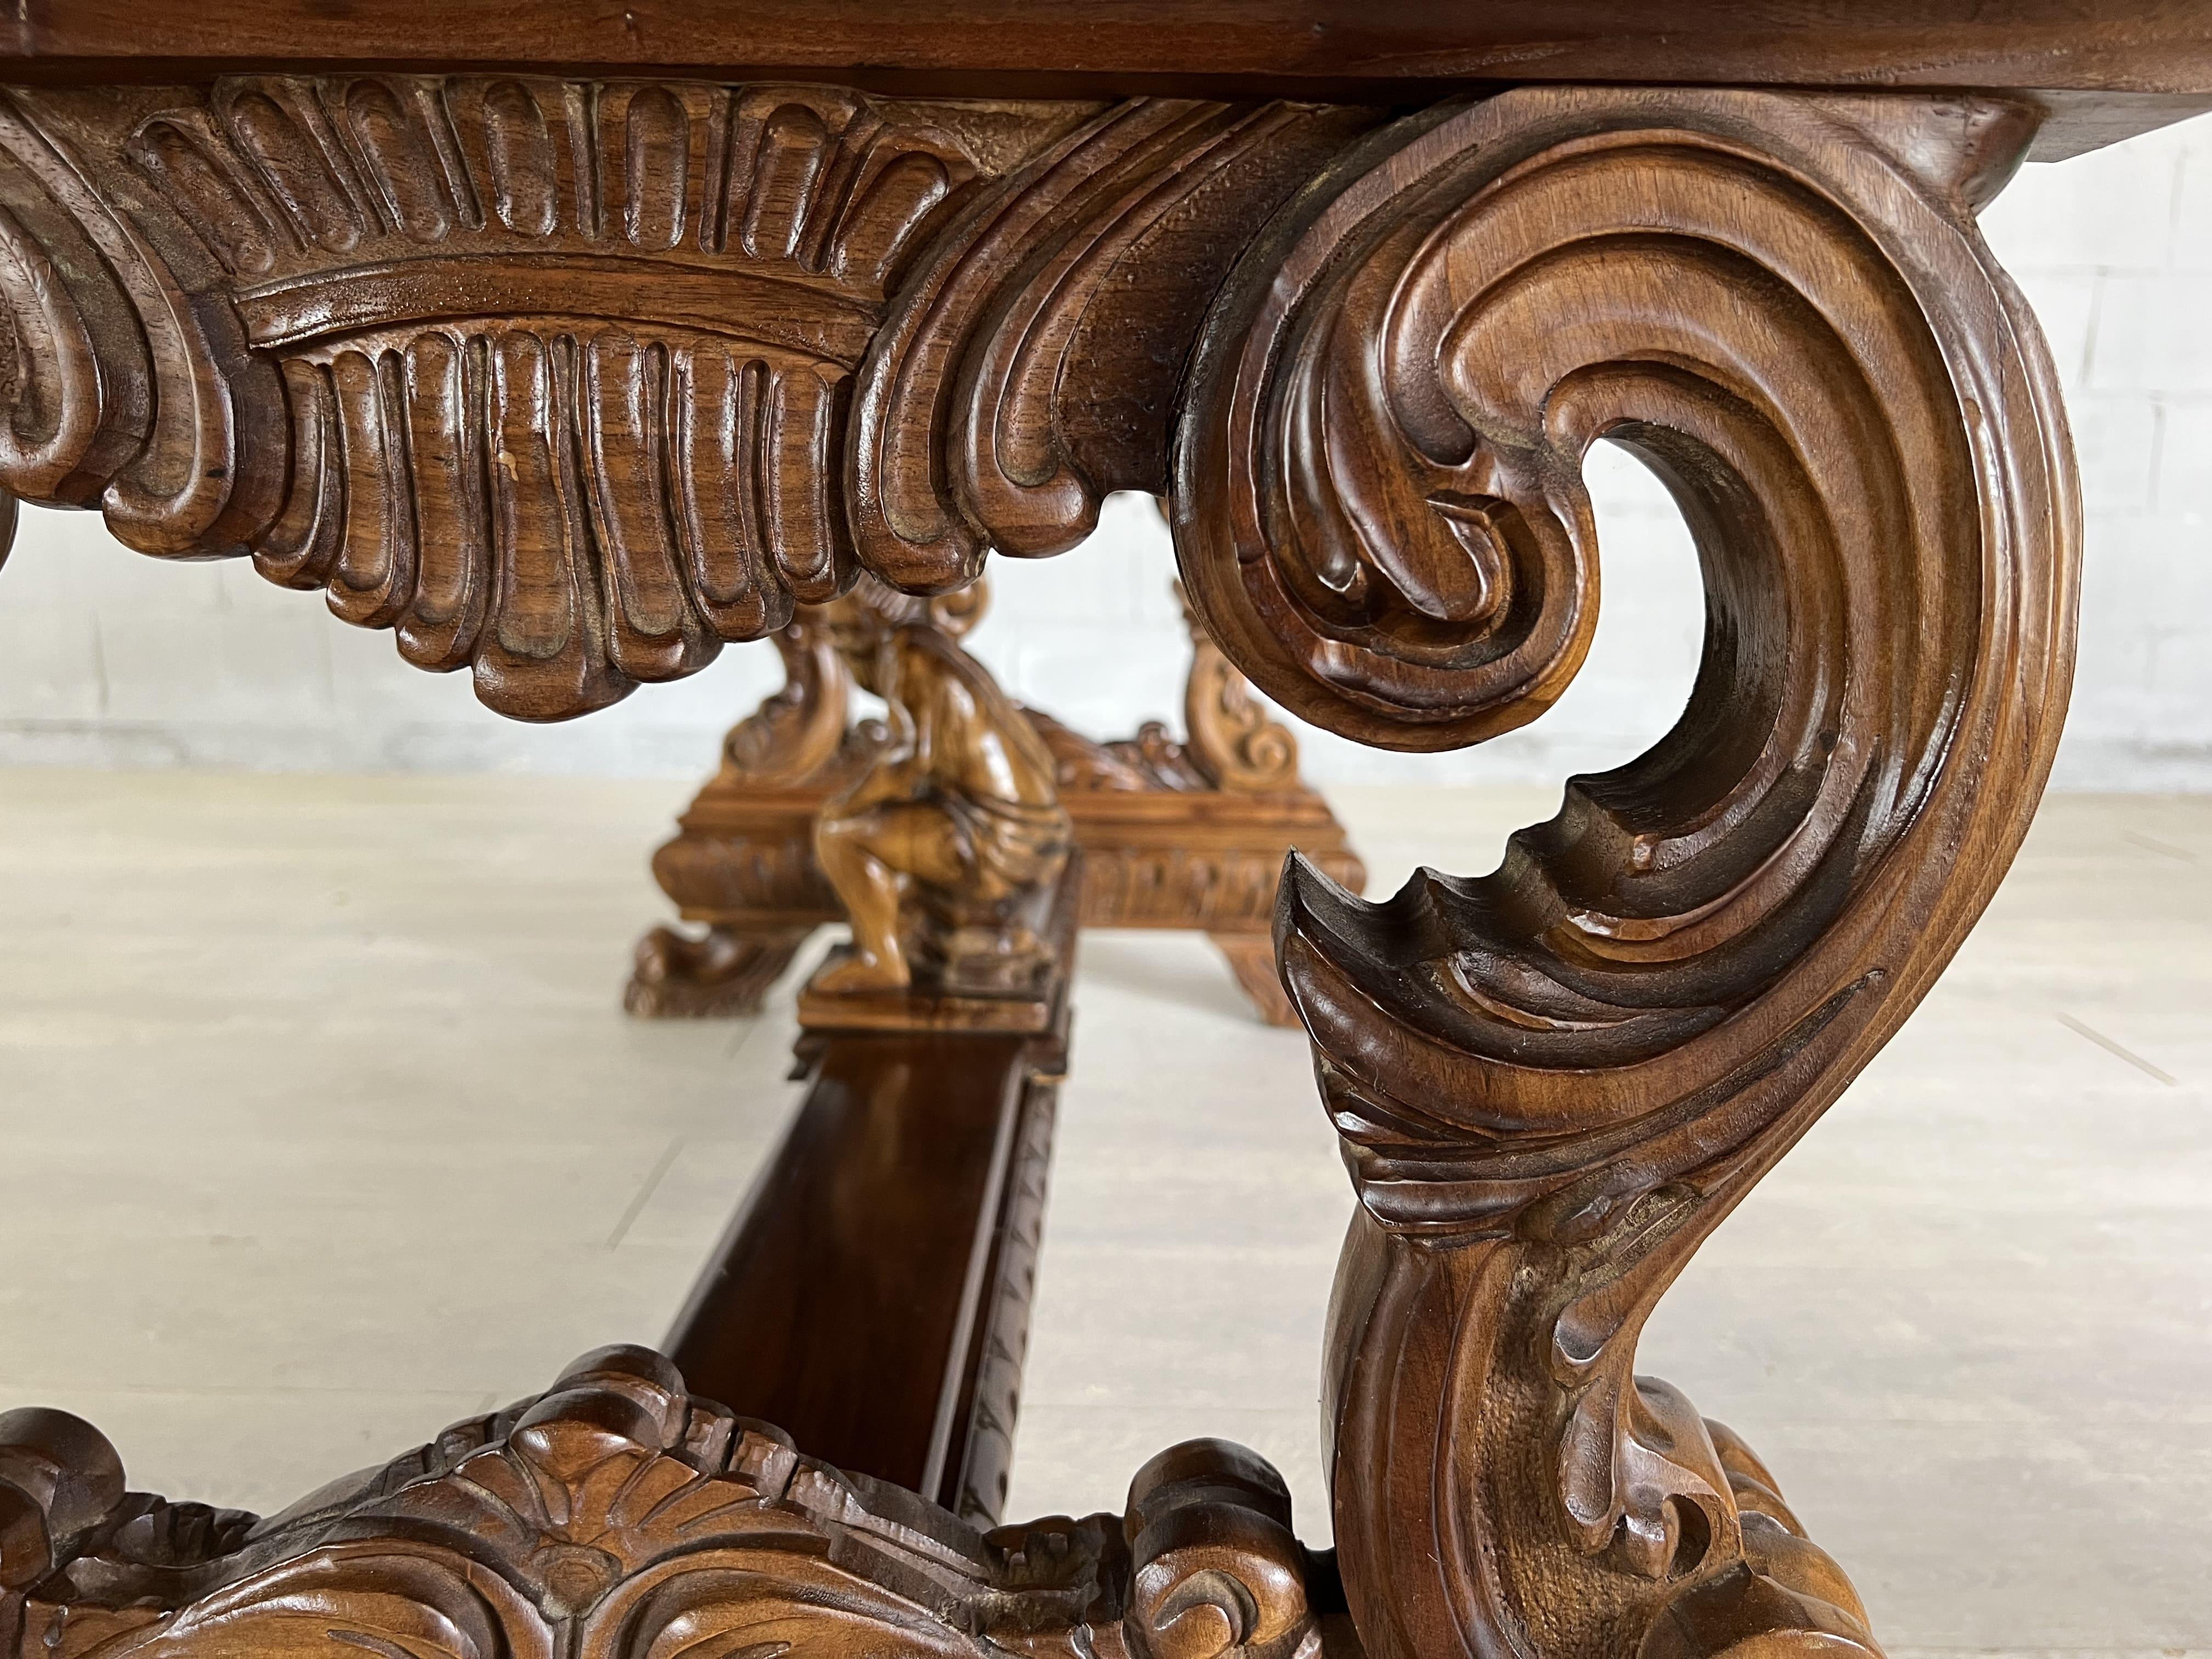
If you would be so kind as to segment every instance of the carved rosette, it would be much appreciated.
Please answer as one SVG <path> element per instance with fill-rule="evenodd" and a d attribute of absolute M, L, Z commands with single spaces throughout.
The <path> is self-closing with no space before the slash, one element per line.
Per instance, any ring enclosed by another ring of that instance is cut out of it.
<path fill-rule="evenodd" d="M 604 1348 L 577 1360 L 547 1395 L 452 1427 L 429 1445 L 327 1487 L 269 1521 L 126 1492 L 117 1454 L 94 1429 L 59 1412 L 0 1415 L 0 1650 L 13 1659 L 189 1659 L 245 1653 L 342 1659 L 362 1651 L 417 1659 L 648 1659 L 781 1652 L 929 1656 L 948 1659 L 1310 1659 L 1319 1643 L 1280 1477 L 1249 1451 L 1216 1441 L 1188 1442 L 1154 1458 L 1132 1483 L 1127 1515 L 1053 1519 L 982 1533 L 919 1497 L 806 1459 L 779 1431 L 687 1395 L 669 1361 L 643 1348 Z"/>
<path fill-rule="evenodd" d="M 2049 768 L 2069 678 L 2079 511 L 2056 382 L 2035 324 L 1973 230 L 1971 210 L 2019 156 L 2033 118 L 2000 102 L 1656 89 L 1526 90 L 1415 118 L 1350 153 L 1278 216 L 1231 279 L 1200 343 L 1176 446 L 1174 526 L 1186 582 L 1212 633 L 1264 691 L 1313 720 L 1370 742 L 1427 750 L 1474 742 L 1540 714 L 1580 663 L 1595 615 L 1598 555 L 1581 462 L 1601 437 L 1627 446 L 1670 487 L 1699 544 L 1709 611 L 1704 664 L 1680 722 L 1644 757 L 1572 782 L 1559 817 L 1516 836 L 1503 868 L 1481 880 L 1421 873 L 1391 900 L 1365 904 L 1303 866 L 1286 878 L 1277 921 L 1279 957 L 1363 1202 L 1336 1289 L 1327 1413 L 1334 1426 L 1336 1534 L 1362 1642 L 1376 1656 L 1702 1654 L 1744 1644 L 1871 1648 L 1857 1600 L 1832 1562 L 1803 1539 L 1747 1451 L 1632 1365 L 1643 1322 L 1694 1248 L 1893 1034 L 1978 915 L 2016 848 Z"/>

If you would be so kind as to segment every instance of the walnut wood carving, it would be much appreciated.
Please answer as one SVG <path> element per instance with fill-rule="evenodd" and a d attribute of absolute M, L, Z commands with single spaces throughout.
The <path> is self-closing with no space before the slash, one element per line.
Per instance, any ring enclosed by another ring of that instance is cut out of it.
<path fill-rule="evenodd" d="M 784 665 L 787 684 L 725 735 L 720 768 L 701 798 L 713 797 L 744 841 L 744 851 L 713 871 L 723 890 L 738 892 L 750 913 L 742 928 L 718 921 L 696 937 L 663 925 L 640 939 L 624 1000 L 628 1011 L 645 1017 L 699 1017 L 752 1011 L 836 901 L 812 856 L 812 825 L 824 801 L 862 774 L 890 738 L 879 721 L 848 725 L 848 674 L 817 611 L 803 610 L 773 636 Z M 662 881 L 694 879 L 695 850 L 680 838 L 655 857 Z"/>
<path fill-rule="evenodd" d="M 781 1652 L 1070 1659 L 1310 1659 L 1317 1630 L 1280 1477 L 1254 1454 L 1218 1441 L 1192 1441 L 1160 1454 L 1133 1481 L 1127 1515 L 1053 1519 L 982 1533 L 921 1498 L 800 1455 L 781 1431 L 687 1395 L 672 1364 L 648 1349 L 608 1347 L 576 1360 L 546 1395 L 459 1425 L 393 1462 L 335 1483 L 270 1520 L 126 1492 L 121 1461 L 97 1430 L 58 1411 L 0 1415 L 0 1650 L 13 1659 L 196 1659 L 199 1656 L 410 1656 L 411 1659 L 657 1659 L 678 1654 Z"/>
<path fill-rule="evenodd" d="M 1266 714 L 1187 611 L 1194 654 L 1184 699 L 1188 739 L 1178 743 L 1159 722 L 1147 722 L 1133 738 L 1100 744 L 1036 709 L 1024 711 L 1051 755 L 1058 789 L 1085 860 L 1080 915 L 1084 926 L 1192 928 L 1210 934 L 1260 1016 L 1275 1024 L 1296 1024 L 1274 971 L 1270 928 L 1285 854 L 1295 845 L 1339 882 L 1358 890 L 1365 872 L 1324 800 L 1297 777 L 1296 738 Z M 721 766 L 681 817 L 679 835 L 654 854 L 655 876 L 689 920 L 707 924 L 701 934 L 657 926 L 640 942 L 624 1006 L 638 1015 L 713 1016 L 752 1013 L 814 927 L 844 914 L 811 854 L 814 818 L 889 738 L 869 722 L 846 730 L 846 673 L 813 611 L 805 611 L 779 635 L 787 684 L 727 735 Z M 931 607 L 936 624 L 958 635 L 981 617 L 982 580 Z"/>
<path fill-rule="evenodd" d="M 1060 141 L 938 239 L 902 296 L 858 377 L 846 478 L 847 505 L 861 562 L 902 587 L 939 592 L 973 580 L 988 548 L 1023 556 L 1065 551 L 1090 533 L 1103 495 L 1120 489 L 1157 490 L 1165 474 L 1168 415 L 1192 337 L 1228 262 L 1277 203 L 1373 117 L 1369 112 L 1273 104 L 1255 108 L 1172 100 L 1136 100 L 1105 111 Z M 1108 393 L 1063 400 L 1063 384 Z"/>
<path fill-rule="evenodd" d="M 983 144 L 840 89 L 443 77 L 334 80 L 260 76 L 222 81 L 209 91 L 17 92 L 0 115 L 0 234 L 28 264 L 12 294 L 17 337 L 51 340 L 52 351 L 19 355 L 15 453 L 0 455 L 0 483 L 32 499 L 100 505 L 113 532 L 142 551 L 185 556 L 248 550 L 272 580 L 320 589 L 347 621 L 395 629 L 406 658 L 434 671 L 471 665 L 481 696 L 500 711 L 538 720 L 574 714 L 704 665 L 724 639 L 755 638 L 787 621 L 793 599 L 827 599 L 850 578 L 830 493 L 842 399 L 903 260 L 1000 157 L 1047 137 L 1079 110 L 1006 107 Z"/>
<path fill-rule="evenodd" d="M 1480 881 L 1421 874 L 1391 901 L 1365 904 L 1305 866 L 1286 878 L 1277 927 L 1280 958 L 1363 1201 L 1336 1286 L 1328 1388 L 1337 1536 L 1352 1612 L 1373 1656 L 1698 1654 L 1775 1640 L 1870 1649 L 1859 1603 L 1834 1564 L 1796 1534 L 1741 1446 L 1632 1365 L 1639 1328 L 1692 1251 L 1893 1033 L 1959 944 L 2014 854 L 2048 769 L 2069 677 L 2079 514 L 2055 380 L 2038 330 L 1972 229 L 1971 209 L 2027 142 L 2033 119 L 2008 104 L 1697 90 L 1523 90 L 1416 118 L 1346 156 L 1273 223 L 1231 277 L 1200 341 L 1177 441 L 1176 534 L 1191 594 L 1234 661 L 1306 716 L 1370 741 L 1428 749 L 1475 740 L 1540 714 L 1579 662 L 1596 605 L 1596 548 L 1579 465 L 1600 436 L 1630 446 L 1668 483 L 1698 540 L 1710 611 L 1704 666 L 1680 725 L 1627 767 L 1572 781 L 1559 817 L 1516 836 L 1504 867 Z"/>
<path fill-rule="evenodd" d="M 1068 544 L 1107 489 L 1162 484 L 1169 401 L 1206 301 L 1252 228 L 1365 117 L 1361 112 L 1137 99 L 1121 105 L 894 103 L 836 88 L 473 76 L 240 77 L 202 88 L 16 90 L 0 101 L 0 256 L 12 329 L 11 417 L 0 443 L 0 486 L 33 501 L 100 507 L 112 532 L 141 551 L 179 557 L 250 553 L 271 580 L 320 590 L 345 620 L 394 631 L 408 660 L 437 672 L 468 665 L 489 706 L 526 720 L 563 719 L 704 665 L 725 641 L 757 639 L 848 587 L 860 562 L 908 586 L 953 586 L 976 570 L 981 544 L 933 528 L 941 465 L 959 449 L 962 509 L 1013 551 Z M 1060 411 L 1052 391 L 1063 372 L 1115 382 L 1115 398 Z"/>
<path fill-rule="evenodd" d="M 389 0 L 334 9 L 327 0 L 214 0 L 152 12 L 137 0 L 20 0 L 0 21 L 0 54 L 16 79 L 222 72 L 282 54 L 345 66 L 611 66 L 636 76 L 700 64 L 745 65 L 750 78 L 816 81 L 942 97 L 1149 92 L 1364 100 L 1410 109 L 1468 88 L 1527 82 L 2027 88 L 2051 113 L 2032 155 L 2057 160 L 2212 106 L 2212 39 L 2193 0 L 1555 0 L 1348 7 L 1340 0 L 1273 0 L 1263 8 L 1162 0 L 953 0 L 902 9 L 840 0 L 762 0 L 727 11 L 678 0 L 532 0 L 444 12 Z"/>
<path fill-rule="evenodd" d="M 1251 695 L 1247 679 L 1228 660 L 1199 623 L 1179 583 L 1177 586 L 1194 655 L 1185 692 L 1185 717 L 1192 758 L 1206 781 L 1219 789 L 1249 792 L 1293 789 L 1299 787 L 1297 742 L 1287 728 L 1269 718 Z"/>
<path fill-rule="evenodd" d="M 1026 556 L 1073 545 L 1113 489 L 1166 490 L 1190 600 L 1222 652 L 1194 673 L 1190 738 L 1102 745 L 1029 722 L 1085 835 L 1088 906 L 1275 905 L 1279 961 L 1361 1199 L 1335 1288 L 1323 1398 L 1344 1598 L 1374 1659 L 1652 1659 L 1877 1650 L 1850 1583 L 1798 1528 L 1744 1443 L 1632 1366 L 1642 1324 L 1693 1250 L 1893 1035 L 1970 928 L 2015 851 L 2048 770 L 2069 678 L 2080 513 L 2056 383 L 2036 327 L 1972 223 L 2037 136 L 2154 119 L 2125 88 L 2202 103 L 2201 20 L 2128 7 L 2054 31 L 2024 5 L 1977 6 L 1969 33 L 1814 6 L 1779 46 L 1723 6 L 1559 7 L 1609 36 L 1553 55 L 1608 83 L 1654 66 L 1806 90 L 1524 85 L 1480 99 L 1438 77 L 1511 76 L 1519 27 L 1447 20 L 1351 31 L 1343 63 L 1413 114 L 1266 100 L 1326 83 L 1329 40 L 1277 38 L 1310 7 L 1188 50 L 1213 100 L 1152 95 L 1177 33 L 1139 0 L 1049 32 L 1080 100 L 1011 104 L 666 77 L 667 51 L 623 38 L 629 81 L 457 72 L 523 60 L 511 7 L 481 48 L 430 27 L 422 76 L 369 21 L 328 20 L 370 70 L 87 88 L 82 64 L 131 56 L 105 0 L 85 22 L 0 25 L 39 84 L 0 93 L 0 501 L 97 507 L 127 544 L 168 557 L 241 553 L 522 718 L 576 714 L 779 629 L 794 690 L 732 736 L 720 799 L 748 803 L 746 860 L 715 871 L 753 934 L 656 946 L 661 1002 L 762 982 L 835 901 L 806 847 L 764 829 L 866 779 L 902 739 L 852 729 L 812 613 L 867 574 L 915 596 L 962 589 L 991 548 Z M 811 1464 L 771 1431 L 688 1397 L 665 1361 L 630 1350 L 592 1356 L 548 1395 L 265 1522 L 126 1494 L 112 1449 L 54 1413 L 0 1419 L 0 1653 L 52 1659 L 360 1650 L 421 1659 L 762 1657 L 791 1645 L 1099 1659 L 1311 1659 L 1323 1571 L 1296 1547 L 1273 1476 L 1210 1443 L 1155 1462 L 1123 1516 L 978 1534 L 915 1498 Z M 1577 670 L 1600 598 L 1583 454 L 1602 437 L 1636 451 L 1671 488 L 1698 542 L 1709 614 L 1704 667 L 1678 726 L 1638 761 L 1585 779 L 1483 879 L 1426 873 L 1373 905 L 1303 860 L 1285 878 L 1144 842 L 1190 799 L 1244 833 L 1293 767 L 1237 677 L 1333 731 L 1409 750 L 1464 746 L 1539 717 Z M 1036 64 L 969 23 L 938 49 L 901 26 L 879 63 L 852 63 L 861 9 L 825 3 L 818 46 L 776 10 L 776 52 L 863 76 Z M 215 34 L 162 15 L 144 26 L 189 63 L 240 62 L 220 20 L 293 19 L 301 0 L 210 0 Z M 556 40 L 609 40 L 610 21 L 553 0 Z M 1921 76 L 1987 93 L 1863 90 Z"/>
<path fill-rule="evenodd" d="M 823 625 L 859 685 L 884 700 L 891 717 L 890 739 L 860 775 L 823 802 L 811 828 L 816 863 L 851 925 L 851 944 L 814 975 L 802 1000 L 802 1021 L 815 1024 L 842 995 L 920 993 L 1044 1000 L 1061 965 L 1049 925 L 1073 842 L 1072 822 L 1059 799 L 1051 755 L 1015 703 L 930 612 L 932 605 L 867 579 L 822 612 Z"/>
<path fill-rule="evenodd" d="M 661 1346 L 692 1388 L 746 1417 L 772 1420 L 817 1458 L 921 1494 L 981 1528 L 1000 1520 L 1008 1489 L 1050 1168 L 1059 1082 L 1068 1068 L 1070 1038 L 1064 982 L 1048 1000 L 1054 1024 L 1036 1034 L 925 1029 L 925 1007 L 900 1009 L 904 1030 L 802 1030 L 796 1053 L 805 1092 L 772 1156 L 755 1176 Z"/>

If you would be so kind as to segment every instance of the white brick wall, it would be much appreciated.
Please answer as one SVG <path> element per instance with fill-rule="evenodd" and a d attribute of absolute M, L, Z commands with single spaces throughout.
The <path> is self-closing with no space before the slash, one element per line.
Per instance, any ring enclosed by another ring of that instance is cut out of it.
<path fill-rule="evenodd" d="M 644 689 L 609 712 L 558 728 L 501 721 L 474 702 L 465 676 L 428 677 L 400 662 L 389 639 L 336 624 L 312 597 L 268 587 L 244 565 L 166 565 L 115 548 L 94 516 L 30 513 L 0 581 L 0 763 L 210 764 L 355 769 L 514 769 L 688 775 L 705 769 L 720 730 L 776 679 L 773 652 L 735 647 L 690 682 Z M 2027 167 L 1984 219 L 1988 238 L 2035 304 L 2066 381 L 2082 470 L 2089 528 L 2080 672 L 2057 781 L 2076 787 L 2212 789 L 2212 117 L 2062 165 Z M 1693 556 L 1679 520 L 1654 481 L 1618 453 L 1601 449 L 1590 467 L 1605 541 L 1606 602 L 1590 661 L 1561 703 L 1540 722 L 1478 750 L 1438 758 L 1389 755 L 1307 732 L 1308 773 L 1320 781 L 1551 781 L 1626 759 L 1663 730 L 1680 707 L 1694 672 L 1700 616 Z M 1164 532 L 1140 498 L 1110 501 L 1095 544 L 1054 562 L 994 562 L 995 609 L 973 645 L 1020 695 L 1103 736 L 1177 714 L 1184 653 Z"/>
<path fill-rule="evenodd" d="M 1985 215 L 1984 229 L 2038 310 L 2066 385 L 2083 479 L 2087 530 L 2078 679 L 2056 780 L 2062 787 L 2212 789 L 2212 122 L 2199 119 L 2056 167 L 2032 168 Z"/>

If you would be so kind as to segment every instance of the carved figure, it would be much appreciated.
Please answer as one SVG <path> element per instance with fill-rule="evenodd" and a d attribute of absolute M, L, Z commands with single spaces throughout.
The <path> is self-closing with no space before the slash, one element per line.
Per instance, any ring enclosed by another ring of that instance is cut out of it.
<path fill-rule="evenodd" d="M 1073 826 L 1057 793 L 1053 757 L 1020 709 L 946 628 L 932 624 L 928 605 L 866 580 L 822 612 L 830 636 L 860 686 L 884 699 L 892 710 L 892 743 L 876 764 L 825 805 L 815 828 L 816 858 L 852 922 L 852 954 L 817 975 L 811 988 L 819 994 L 904 988 L 914 981 L 917 956 L 948 989 L 1028 993 L 1053 963 L 1042 935 L 1042 909 L 1069 854 Z"/>
<path fill-rule="evenodd" d="M 696 937 L 677 927 L 656 925 L 638 942 L 623 1004 L 641 1017 L 700 1017 L 752 1012 L 817 926 L 837 915 L 837 902 L 813 859 L 812 825 L 824 800 L 855 779 L 878 756 L 890 734 L 879 720 L 847 725 L 848 675 L 817 609 L 806 606 L 772 637 L 783 661 L 787 683 L 726 734 L 716 774 L 680 821 L 682 834 L 655 855 L 655 873 L 665 887 L 693 880 L 693 848 L 738 845 L 742 854 L 714 864 L 712 874 L 740 921 L 717 918 Z"/>
<path fill-rule="evenodd" d="M 1243 101 L 1010 102 L 659 78 L 601 81 L 462 71 L 545 58 L 422 17 L 420 52 L 323 7 L 345 72 L 83 84 L 139 48 L 90 0 L 44 9 L 7 37 L 38 71 L 0 95 L 0 500 L 98 507 L 121 540 L 163 557 L 240 554 L 524 719 L 583 714 L 833 599 L 831 647 L 894 706 L 890 745 L 847 775 L 842 721 L 794 697 L 730 757 L 784 789 L 834 792 L 817 856 L 857 942 L 826 983 L 897 996 L 922 975 L 1008 988 L 1043 964 L 1034 908 L 1069 855 L 1068 769 L 1097 768 L 1096 799 L 1171 798 L 1194 754 L 1223 803 L 1287 776 L 1234 674 L 1338 735 L 1413 751 L 1463 747 L 1540 717 L 1583 662 L 1599 605 L 1598 547 L 1581 463 L 1601 437 L 1633 448 L 1671 488 L 1698 541 L 1709 617 L 1704 667 L 1680 722 L 1636 761 L 1580 780 L 1488 878 L 1421 873 L 1376 904 L 1301 862 L 1281 885 L 1277 951 L 1359 1200 L 1333 1303 L 1323 1399 L 1342 1604 L 1371 1659 L 1654 1659 L 1879 1652 L 1844 1574 L 1803 1537 L 1744 1444 L 1633 1367 L 1642 1326 L 1694 1251 L 1893 1036 L 1965 938 L 2021 843 L 2056 750 L 2073 654 L 2081 510 L 2056 374 L 2035 324 L 1972 222 L 2030 149 L 2054 159 L 2212 100 L 2197 9 L 2108 3 L 2088 33 L 1991 0 L 1964 35 L 1824 3 L 1779 35 L 1656 0 L 1635 39 L 1559 0 L 1540 52 L 1467 7 L 1373 52 L 1335 28 L 1132 23 L 1050 22 L 1075 92 L 1211 65 Z M 1319 1587 L 1268 1478 L 1212 1445 L 1155 1462 L 1124 1518 L 977 1535 L 913 1497 L 846 1480 L 698 1400 L 653 1355 L 595 1355 L 529 1409 L 488 1419 L 269 1523 L 129 1494 L 104 1441 L 54 1413 L 0 1419 L 0 1655 L 64 1659 L 373 1652 L 481 1659 L 834 1653 L 1306 1659 Z M 1223 662 L 1187 750 L 1054 746 L 911 599 L 972 582 L 991 548 L 1029 556 L 1074 546 L 1115 489 L 1168 494 L 1180 568 Z M 248 29 L 305 0 L 233 0 L 158 22 L 150 63 L 325 62 L 303 32 Z M 811 58 L 746 14 L 750 60 L 902 68 L 878 7 L 805 6 Z M 1003 25 L 932 16 L 931 69 L 997 73 Z M 606 61 L 598 11 L 548 2 L 526 9 L 562 57 Z M 1312 104 L 1316 52 L 1405 115 Z M 731 36 L 705 19 L 690 62 L 731 61 Z M 1589 80 L 1465 94 L 1490 77 Z"/>
<path fill-rule="evenodd" d="M 1294 848 L 1353 891 L 1363 889 L 1366 872 L 1325 800 L 1298 777 L 1297 739 L 1251 696 L 1248 682 L 1205 634 L 1185 603 L 1193 655 L 1183 697 L 1187 738 L 1178 742 L 1159 721 L 1146 721 L 1133 737 L 1100 743 L 1034 708 L 1022 710 L 1048 750 L 1085 867 L 1079 915 L 1082 927 L 1192 929 L 1207 933 L 1261 1019 L 1285 1027 L 1297 1024 L 1276 975 L 1271 928 L 1283 860 Z M 890 740 L 879 721 L 846 726 L 848 674 L 818 609 L 806 607 L 777 637 L 787 683 L 726 734 L 720 768 L 679 818 L 679 834 L 654 854 L 655 878 L 702 933 L 656 926 L 640 942 L 624 1006 L 647 1018 L 750 1014 L 815 927 L 840 919 L 840 904 L 813 857 L 814 817 Z M 931 605 L 929 618 L 962 635 L 980 619 L 986 585 L 983 579 L 954 596 Z"/>

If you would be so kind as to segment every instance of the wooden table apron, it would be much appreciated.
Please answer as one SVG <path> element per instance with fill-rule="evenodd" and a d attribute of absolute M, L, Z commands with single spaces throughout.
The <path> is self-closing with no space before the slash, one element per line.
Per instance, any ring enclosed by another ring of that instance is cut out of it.
<path fill-rule="evenodd" d="M 832 1467 L 702 1397 L 647 1350 L 587 1354 L 553 1387 L 266 1522 L 128 1492 L 112 1447 L 58 1413 L 0 1416 L 0 1650 L 18 1655 L 748 1656 L 774 1651 L 1286 1659 L 1328 1647 L 1397 1658 L 1877 1648 L 1858 1597 L 1741 1439 L 1632 1366 L 1641 1324 L 1691 1253 L 1895 1031 L 1972 927 L 2017 849 L 2047 774 L 2070 678 L 2081 509 L 2055 374 L 2033 320 L 1973 222 L 2022 157 L 2059 157 L 2212 105 L 2212 5 L 1662 3 L 864 5 L 836 0 L 708 6 L 210 0 L 185 8 L 32 0 L 0 30 L 0 289 L 9 321 L 0 476 L 9 501 L 98 507 L 118 539 L 161 557 L 242 556 L 520 719 L 570 718 L 772 633 L 866 572 L 913 594 L 958 589 L 986 560 L 1075 548 L 1115 489 L 1164 495 L 1190 602 L 1231 664 L 1297 714 L 1364 742 L 1423 751 L 1472 744 L 1539 717 L 1579 666 L 1597 613 L 1599 557 L 1580 459 L 1601 436 L 1635 451 L 1671 489 L 1701 549 L 1705 659 L 1681 720 L 1643 757 L 1587 778 L 1484 879 L 1421 874 L 1376 904 L 1294 861 L 1278 902 L 1277 957 L 1360 1200 L 1335 1288 L 1323 1375 L 1335 1553 L 1301 1548 L 1275 1473 L 1218 1441 L 1172 1448 L 1138 1474 L 1127 1513 L 980 1530 L 920 1496 Z"/>

